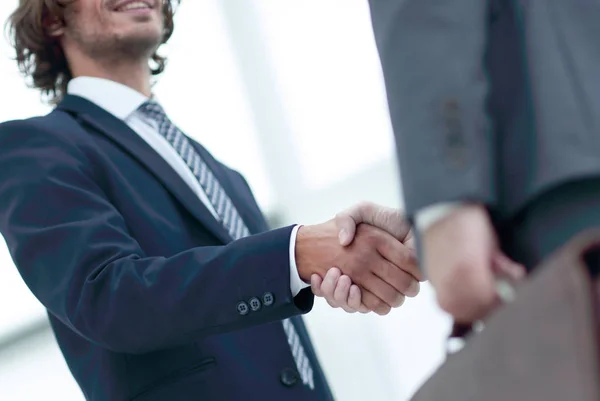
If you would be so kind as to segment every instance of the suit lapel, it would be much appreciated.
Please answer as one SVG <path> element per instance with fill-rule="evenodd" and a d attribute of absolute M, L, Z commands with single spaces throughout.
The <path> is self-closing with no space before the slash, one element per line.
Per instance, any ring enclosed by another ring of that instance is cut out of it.
<path fill-rule="evenodd" d="M 227 174 L 227 172 L 219 162 L 201 145 L 197 142 L 190 139 L 190 141 L 200 156 L 215 176 L 231 200 L 250 232 L 253 233 L 261 232 L 265 231 L 266 223 L 262 214 L 258 216 L 250 212 L 251 210 L 239 194 L 239 191 L 231 181 L 231 174 Z"/>
<path fill-rule="evenodd" d="M 204 205 L 197 196 L 185 182 L 161 156 L 124 122 L 88 100 L 75 96 L 69 95 L 59 104 L 58 108 L 76 115 L 80 121 L 106 136 L 128 153 L 132 157 L 136 159 L 158 179 L 163 185 L 168 190 L 182 203 L 187 210 L 216 236 L 225 243 L 229 243 L 232 239 L 220 222 L 216 220 L 212 214 Z"/>

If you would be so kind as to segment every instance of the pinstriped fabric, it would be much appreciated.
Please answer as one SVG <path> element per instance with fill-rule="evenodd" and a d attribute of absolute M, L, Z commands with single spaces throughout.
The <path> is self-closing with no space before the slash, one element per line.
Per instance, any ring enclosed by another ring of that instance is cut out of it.
<path fill-rule="evenodd" d="M 138 109 L 141 113 L 155 121 L 158 125 L 159 132 L 171 145 L 181 157 L 190 169 L 207 195 L 221 222 L 231 236 L 235 240 L 248 236 L 250 233 L 243 220 L 231 200 L 218 181 L 187 138 L 169 119 L 161 106 L 153 101 L 147 101 Z M 314 386 L 313 371 L 297 331 L 289 319 L 285 319 L 282 323 L 299 374 L 304 384 L 312 390 Z"/>
<path fill-rule="evenodd" d="M 297 331 L 289 319 L 285 319 L 282 323 L 287 336 L 288 341 L 296 364 L 297 369 L 304 384 L 312 390 L 314 389 L 314 377 L 312 368 L 310 362 L 302 345 Z"/>
<path fill-rule="evenodd" d="M 240 215 L 230 199 L 214 175 L 200 156 L 195 150 L 188 139 L 168 118 L 162 107 L 157 102 L 149 101 L 143 104 L 139 109 L 143 114 L 152 119 L 158 123 L 159 132 L 173 147 L 182 158 L 199 182 L 213 206 L 223 225 L 234 240 L 247 236 L 250 234 Z"/>

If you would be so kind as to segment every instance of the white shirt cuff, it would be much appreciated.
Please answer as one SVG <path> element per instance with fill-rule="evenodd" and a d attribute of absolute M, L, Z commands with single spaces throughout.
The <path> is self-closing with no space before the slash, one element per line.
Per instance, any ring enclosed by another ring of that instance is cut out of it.
<path fill-rule="evenodd" d="M 290 276 L 290 287 L 293 298 L 303 289 L 310 286 L 310 284 L 304 282 L 300 277 L 297 268 L 295 257 L 295 249 L 297 232 L 301 225 L 297 225 L 293 228 L 290 239 L 289 254 Z"/>
<path fill-rule="evenodd" d="M 459 202 L 445 202 L 443 203 L 437 203 L 417 211 L 415 215 L 415 226 L 418 232 L 423 233 L 430 227 L 450 214 L 455 210 L 462 206 L 465 203 Z"/>

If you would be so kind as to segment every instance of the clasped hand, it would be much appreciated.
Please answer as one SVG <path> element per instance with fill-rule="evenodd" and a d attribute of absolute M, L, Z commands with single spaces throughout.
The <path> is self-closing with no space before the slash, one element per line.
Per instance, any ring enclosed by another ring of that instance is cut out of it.
<path fill-rule="evenodd" d="M 406 297 L 413 297 L 418 294 L 423 275 L 419 272 L 412 233 L 400 210 L 379 206 L 372 203 L 363 202 L 337 215 L 333 219 L 321 224 L 299 227 L 296 243 L 296 261 L 300 277 L 306 282 L 310 281 L 312 289 L 315 295 L 324 297 L 332 307 L 340 307 L 350 313 L 358 311 L 364 313 L 371 311 L 381 315 L 389 313 L 392 308 L 401 306 Z"/>

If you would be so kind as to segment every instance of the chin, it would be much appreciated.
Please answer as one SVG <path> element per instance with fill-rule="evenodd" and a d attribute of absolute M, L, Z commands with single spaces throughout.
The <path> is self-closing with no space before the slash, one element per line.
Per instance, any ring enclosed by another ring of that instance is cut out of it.
<path fill-rule="evenodd" d="M 141 38 L 145 38 L 148 40 L 153 40 L 157 42 L 161 42 L 163 33 L 162 34 L 162 29 L 155 27 L 138 27 L 135 29 L 131 30 L 128 36 L 136 37 Z"/>
<path fill-rule="evenodd" d="M 114 26 L 122 32 L 122 36 L 149 36 L 153 35 L 158 37 L 162 36 L 164 28 L 161 18 L 157 15 L 151 14 L 146 15 L 142 14 L 143 15 L 128 15 L 126 20 L 116 21 L 115 22 Z"/>
<path fill-rule="evenodd" d="M 162 40 L 163 30 L 163 25 L 155 22 L 151 23 L 139 24 L 130 24 L 127 28 L 123 30 L 123 34 L 121 36 L 125 37 L 152 40 L 159 42 Z"/>
<path fill-rule="evenodd" d="M 156 29 L 147 28 L 142 30 L 138 27 L 135 29 L 130 29 L 129 31 L 118 36 L 117 40 L 113 42 L 114 46 L 113 47 L 114 52 L 135 57 L 143 57 L 154 52 L 162 42 L 162 32 Z"/>

